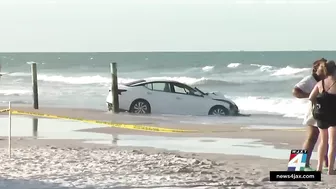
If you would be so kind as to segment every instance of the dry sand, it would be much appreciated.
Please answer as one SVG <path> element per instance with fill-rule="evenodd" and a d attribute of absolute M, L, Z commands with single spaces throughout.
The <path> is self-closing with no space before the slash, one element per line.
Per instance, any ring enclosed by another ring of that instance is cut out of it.
<path fill-rule="evenodd" d="M 163 150 L 147 148 L 137 149 L 132 148 L 108 147 L 84 144 L 76 140 L 52 140 L 14 139 L 14 146 L 11 159 L 9 159 L 6 146 L 7 140 L 1 140 L 0 167 L 1 176 L 0 187 L 9 189 L 18 188 L 58 188 L 66 187 L 71 188 L 114 188 L 121 187 L 126 188 L 147 187 L 168 187 L 179 188 L 184 187 L 225 188 L 328 188 L 335 186 L 336 180 L 331 176 L 323 175 L 323 182 L 272 182 L 268 181 L 269 170 L 284 170 L 287 162 L 279 160 L 245 156 L 234 156 L 230 155 L 171 152 Z"/>
<path fill-rule="evenodd" d="M 183 187 L 206 188 L 336 188 L 336 180 L 334 176 L 323 175 L 322 182 L 270 182 L 268 177 L 271 170 L 286 170 L 288 161 L 240 155 L 232 155 L 197 153 L 187 153 L 142 147 L 116 147 L 94 144 L 88 144 L 78 140 L 39 140 L 27 138 L 13 138 L 13 157 L 9 160 L 6 147 L 7 139 L 0 140 L 0 188 L 81 188 L 113 188 L 166 187 L 179 188 Z M 222 126 L 214 125 L 207 127 L 213 132 L 182 134 L 170 134 L 147 132 L 113 128 L 104 128 L 90 129 L 85 131 L 105 133 L 118 133 L 155 135 L 184 136 L 196 137 L 203 136 L 214 137 L 247 138 L 260 139 L 260 143 L 270 143 L 279 148 L 291 149 L 300 148 L 304 137 L 304 132 L 295 131 L 263 130 L 242 130 L 238 127 L 231 125 Z M 111 116 L 98 111 L 76 110 L 44 109 L 40 112 L 61 115 L 86 116 L 90 119 L 105 120 L 120 120 L 125 119 L 121 115 Z M 175 128 L 179 127 L 197 129 L 201 125 L 175 125 Z M 30 111 L 24 108 L 20 109 Z M 165 127 L 169 127 L 168 123 Z"/>

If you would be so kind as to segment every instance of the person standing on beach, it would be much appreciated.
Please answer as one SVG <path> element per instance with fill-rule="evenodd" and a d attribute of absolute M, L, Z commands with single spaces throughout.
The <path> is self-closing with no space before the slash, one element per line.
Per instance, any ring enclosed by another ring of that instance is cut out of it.
<path fill-rule="evenodd" d="M 322 166 L 325 154 L 328 153 L 329 166 L 328 167 L 328 174 L 333 175 L 336 173 L 334 169 L 335 156 L 336 150 L 336 118 L 335 114 L 336 110 L 336 65 L 334 61 L 330 61 L 322 67 L 324 72 L 327 77 L 323 79 L 316 84 L 309 97 L 309 99 L 313 105 L 313 116 L 317 121 L 317 125 L 321 134 L 321 138 L 318 150 L 318 158 L 317 171 L 322 171 Z M 327 148 L 329 143 L 329 149 Z"/>
<path fill-rule="evenodd" d="M 319 60 L 316 60 L 313 64 L 312 74 L 307 76 L 300 81 L 300 82 L 296 84 L 292 92 L 295 97 L 297 98 L 304 99 L 308 98 L 311 92 L 317 83 L 321 80 L 325 78 L 325 75 L 323 71 L 320 66 L 326 64 L 327 60 L 323 58 Z M 309 103 L 309 106 L 303 121 L 303 125 L 307 125 L 307 137 L 303 145 L 303 149 L 307 150 L 308 151 L 306 163 L 306 169 L 310 170 L 310 159 L 314 148 L 319 136 L 319 130 L 317 126 L 316 120 L 313 118 L 312 111 L 312 105 L 313 104 Z M 325 166 L 328 167 L 328 163 L 327 158 L 326 156 Z"/>

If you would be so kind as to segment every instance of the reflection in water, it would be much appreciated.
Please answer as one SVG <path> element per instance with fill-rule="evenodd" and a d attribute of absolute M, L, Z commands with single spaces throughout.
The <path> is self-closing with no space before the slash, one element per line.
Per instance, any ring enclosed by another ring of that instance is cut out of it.
<path fill-rule="evenodd" d="M 112 144 L 113 146 L 117 146 L 117 142 L 119 139 L 118 140 L 118 135 L 116 134 L 112 134 Z"/>
<path fill-rule="evenodd" d="M 35 137 L 35 139 L 38 135 L 38 119 L 36 118 L 32 118 L 33 124 L 33 137 Z"/>
<path fill-rule="evenodd" d="M 85 123 L 74 121 L 63 120 L 40 118 L 36 118 L 37 122 L 33 121 L 33 137 L 34 133 L 38 135 L 38 139 L 87 139 L 93 140 L 97 139 L 102 140 L 100 139 L 110 140 L 112 136 L 97 133 L 81 132 L 75 130 L 96 128 L 105 127 L 103 126 Z M 12 137 L 32 137 L 32 128 L 29 123 L 31 123 L 32 119 L 31 117 L 19 116 L 12 116 Z M 0 127 L 0 136 L 7 136 L 7 127 Z M 0 117 L 0 125 L 6 125 L 8 121 L 6 117 Z"/>

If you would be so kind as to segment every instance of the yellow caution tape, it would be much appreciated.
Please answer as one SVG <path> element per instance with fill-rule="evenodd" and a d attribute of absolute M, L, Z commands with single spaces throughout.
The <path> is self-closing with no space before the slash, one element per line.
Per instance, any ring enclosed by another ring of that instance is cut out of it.
<path fill-rule="evenodd" d="M 35 113 L 22 111 L 14 110 L 10 110 L 13 114 L 24 115 L 28 115 L 41 117 L 58 119 L 73 120 L 78 121 L 95 124 L 106 125 L 113 127 L 128 129 L 137 130 L 147 131 L 156 132 L 175 133 L 188 132 L 198 132 L 194 130 L 189 130 L 173 129 L 167 128 L 155 127 L 143 125 L 124 124 L 108 122 L 104 121 L 92 120 L 88 120 L 80 118 L 73 118 L 65 116 L 49 115 L 51 114 Z M 9 109 L 5 110 L 8 111 L 8 110 Z"/>
<path fill-rule="evenodd" d="M 4 110 L 0 110 L 0 113 L 8 112 L 10 110 L 8 109 L 2 109 Z"/>
<path fill-rule="evenodd" d="M 109 122 L 96 120 L 89 120 L 81 118 L 73 118 L 65 116 L 60 116 L 48 114 L 39 113 L 35 113 L 23 111 L 15 110 L 10 110 L 11 112 L 12 114 L 23 115 L 28 115 L 47 118 L 60 119 L 79 121 L 87 123 L 105 125 L 118 128 L 122 128 L 126 129 L 137 130 L 155 132 L 174 133 L 195 132 L 210 133 L 216 132 L 218 131 L 213 131 L 205 130 L 207 131 L 195 130 L 189 130 L 175 129 L 156 127 L 143 125 L 125 124 Z M 289 129 L 276 129 L 274 130 L 287 131 L 305 131 L 305 129 L 293 128 L 294 129 L 287 128 Z M 240 129 L 245 130 L 264 130 L 264 129 L 243 128 Z M 2 109 L 4 110 L 0 110 L 0 113 L 8 112 L 9 110 L 10 109 Z M 273 129 L 269 128 L 265 130 L 272 130 Z"/>

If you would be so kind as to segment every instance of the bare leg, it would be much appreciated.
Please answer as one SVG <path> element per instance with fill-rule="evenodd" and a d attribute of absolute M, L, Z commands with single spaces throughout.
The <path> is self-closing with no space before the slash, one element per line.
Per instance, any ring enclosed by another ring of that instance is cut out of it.
<path fill-rule="evenodd" d="M 303 149 L 307 150 L 308 151 L 307 158 L 306 167 L 309 167 L 310 165 L 310 161 L 313 150 L 318 139 L 319 134 L 319 130 L 318 127 L 312 126 L 308 125 L 310 126 L 307 126 L 307 137 L 303 145 Z"/>
<path fill-rule="evenodd" d="M 328 131 L 329 139 L 329 144 L 328 157 L 329 161 L 328 174 L 331 175 L 335 174 L 334 167 L 335 158 L 334 160 L 336 149 L 336 132 L 336 128 L 334 125 L 333 127 L 329 127 Z"/>
<path fill-rule="evenodd" d="M 328 162 L 328 157 L 329 143 L 327 146 L 327 154 L 326 152 L 325 157 L 324 164 L 325 162 L 325 167 L 328 167 L 329 161 Z M 307 156 L 308 156 L 308 155 L 307 154 Z"/>
<path fill-rule="evenodd" d="M 323 164 L 325 153 L 326 155 L 328 144 L 328 129 L 319 129 L 321 137 L 321 139 L 318 149 L 318 158 L 317 171 L 322 171 Z M 330 165 L 331 161 L 329 164 Z"/>

